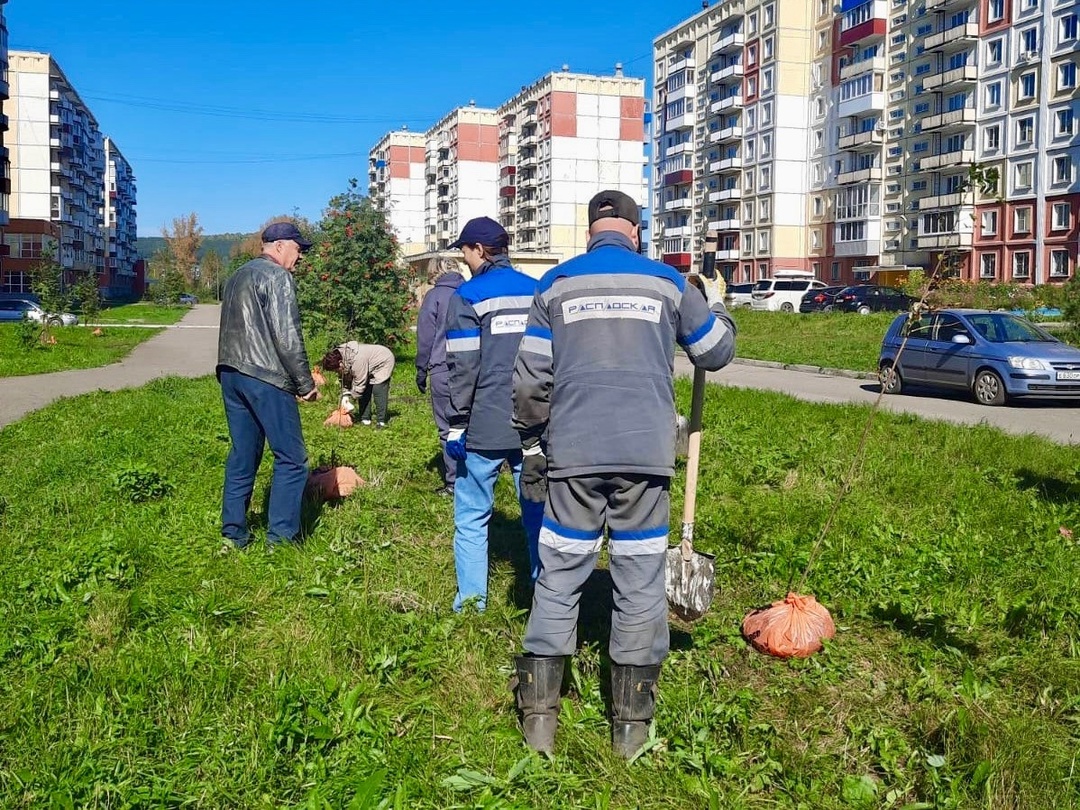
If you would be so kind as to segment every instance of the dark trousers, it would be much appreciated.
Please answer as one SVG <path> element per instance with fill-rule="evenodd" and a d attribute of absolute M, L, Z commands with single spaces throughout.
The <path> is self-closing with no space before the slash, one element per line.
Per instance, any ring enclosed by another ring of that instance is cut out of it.
<path fill-rule="evenodd" d="M 274 386 L 235 371 L 223 370 L 219 375 L 231 443 L 226 463 L 222 510 L 222 535 L 241 547 L 250 542 L 247 515 L 265 443 L 269 444 L 274 460 L 273 476 L 270 491 L 267 540 L 270 544 L 294 540 L 299 533 L 302 499 L 308 476 L 307 455 L 302 435 L 298 406 L 294 396 Z"/>
<path fill-rule="evenodd" d="M 362 393 L 358 405 L 361 420 L 371 420 L 372 414 L 372 402 L 374 401 L 377 422 L 386 424 L 388 415 L 388 397 L 390 385 L 390 380 L 380 383 L 369 383 Z"/>
<path fill-rule="evenodd" d="M 446 444 L 449 428 L 448 416 L 450 411 L 450 398 L 449 375 L 446 366 L 431 370 L 428 377 L 431 394 L 431 402 L 433 415 L 437 426 L 440 443 L 442 450 L 442 472 L 444 483 L 451 488 L 455 486 L 457 462 L 449 457 L 446 453 Z"/>

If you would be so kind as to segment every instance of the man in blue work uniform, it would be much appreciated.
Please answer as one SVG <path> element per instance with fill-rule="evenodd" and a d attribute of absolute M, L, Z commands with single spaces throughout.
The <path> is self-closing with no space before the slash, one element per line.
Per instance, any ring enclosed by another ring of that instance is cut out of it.
<path fill-rule="evenodd" d="M 488 217 L 469 219 L 452 248 L 459 248 L 473 276 L 450 297 L 446 318 L 446 358 L 450 391 L 446 452 L 458 463 L 454 492 L 455 512 L 454 551 L 458 590 L 452 607 L 459 612 L 466 602 L 473 602 L 479 611 L 486 607 L 488 571 L 488 532 L 499 471 L 504 462 L 510 466 L 518 493 L 522 459 L 521 441 L 511 422 L 511 389 L 514 364 L 537 282 L 512 267 L 507 256 L 509 237 L 501 225 Z M 532 580 L 538 575 L 537 542 L 544 506 L 519 497 L 528 545 Z"/>
<path fill-rule="evenodd" d="M 639 255 L 639 207 L 627 194 L 608 190 L 595 196 L 588 205 L 589 237 L 587 253 L 553 268 L 539 282 L 514 372 L 514 424 L 519 429 L 525 458 L 521 481 L 526 497 L 546 504 L 539 544 L 541 567 L 524 641 L 525 655 L 516 658 L 516 695 L 526 741 L 535 750 L 551 753 L 554 744 L 564 659 L 575 651 L 581 590 L 595 566 L 607 530 L 614 603 L 609 651 L 612 663 L 613 748 L 629 759 L 644 745 L 655 704 L 655 687 L 669 644 L 664 576 L 670 517 L 669 485 L 675 461 L 674 346 L 679 342 L 696 366 L 717 371 L 733 358 L 735 331 L 714 283 L 706 283 L 706 298 L 674 269 Z M 547 432 L 547 448 L 539 442 Z"/>

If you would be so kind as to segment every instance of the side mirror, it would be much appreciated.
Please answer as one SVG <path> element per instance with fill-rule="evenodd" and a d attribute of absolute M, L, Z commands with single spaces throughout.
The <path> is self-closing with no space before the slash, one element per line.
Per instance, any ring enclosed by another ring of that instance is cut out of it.
<path fill-rule="evenodd" d="M 960 333 L 952 336 L 951 342 L 955 344 L 971 344 L 972 342 L 971 338 L 966 334 Z"/>

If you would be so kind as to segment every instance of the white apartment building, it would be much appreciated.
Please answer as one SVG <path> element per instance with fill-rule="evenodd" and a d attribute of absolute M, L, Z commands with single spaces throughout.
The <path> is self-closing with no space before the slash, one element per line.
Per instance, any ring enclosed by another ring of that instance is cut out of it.
<path fill-rule="evenodd" d="M 0 105 L 2 109 L 0 113 L 0 227 L 7 225 L 9 212 L 10 180 L 10 164 L 8 150 L 4 141 L 9 128 L 8 111 L 9 90 L 8 77 L 9 73 L 8 34 L 3 8 L 8 0 L 0 0 Z M 0 257 L 0 285 L 3 281 L 2 274 L 2 257 Z"/>
<path fill-rule="evenodd" d="M 426 250 L 426 223 L 425 202 L 426 194 L 427 136 L 423 133 L 410 132 L 404 129 L 387 133 L 369 152 L 369 195 L 372 201 L 386 213 L 404 253 L 408 255 Z"/>
<path fill-rule="evenodd" d="M 57 243 L 56 258 L 65 270 L 103 272 L 105 265 L 105 240 L 102 228 L 105 182 L 105 162 L 104 141 L 96 120 L 50 54 L 12 50 L 10 57 L 10 157 L 12 169 L 11 220 L 3 235 L 13 276 L 18 276 L 41 257 L 45 244 Z M 24 285 L 26 279 L 8 278 L 10 286 Z"/>
<path fill-rule="evenodd" d="M 105 204 L 103 210 L 103 226 L 107 240 L 105 270 L 99 280 L 99 287 L 111 297 L 118 298 L 129 297 L 135 293 L 136 279 L 136 266 L 139 261 L 137 249 L 136 182 L 132 167 L 112 139 L 105 137 L 104 142 L 106 173 Z"/>
<path fill-rule="evenodd" d="M 510 235 L 513 255 L 530 262 L 531 273 L 584 251 L 587 240 L 587 205 L 592 196 L 605 187 L 624 191 L 641 204 L 646 205 L 644 79 L 625 77 L 618 66 L 614 76 L 575 74 L 566 69 L 546 75 L 495 109 L 468 106 L 455 109 L 427 131 L 424 206 L 425 250 L 436 254 L 456 239 L 465 221 L 485 215 L 500 220 Z M 387 152 L 386 165 L 379 165 L 379 152 L 391 132 L 371 152 L 369 195 L 387 213 L 391 225 L 400 232 L 405 222 L 400 212 L 404 206 L 386 190 L 395 164 Z M 409 185 L 409 200 L 415 200 L 416 187 Z M 410 145 L 410 161 L 415 161 L 415 144 Z M 404 163 L 397 171 L 405 177 Z"/>

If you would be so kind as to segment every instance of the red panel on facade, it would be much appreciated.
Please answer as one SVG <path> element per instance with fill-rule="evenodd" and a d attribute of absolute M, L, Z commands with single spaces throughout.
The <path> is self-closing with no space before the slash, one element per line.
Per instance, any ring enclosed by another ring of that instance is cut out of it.
<path fill-rule="evenodd" d="M 662 261 L 670 266 L 678 268 L 689 268 L 691 261 L 691 254 L 687 253 L 665 253 L 662 257 Z"/>
<path fill-rule="evenodd" d="M 840 46 L 847 47 L 863 39 L 874 37 L 884 37 L 886 33 L 887 23 L 885 19 L 874 18 L 859 24 L 845 31 L 840 34 Z"/>
<path fill-rule="evenodd" d="M 559 113 L 553 113 L 551 121 L 551 135 L 563 137 L 577 137 L 577 132 L 576 126 L 577 122 L 576 113 L 571 114 Z"/>
<path fill-rule="evenodd" d="M 645 108 L 645 98 L 624 96 L 620 98 L 620 106 L 621 110 L 620 114 L 622 118 L 643 119 Z"/>
<path fill-rule="evenodd" d="M 686 169 L 670 173 L 664 176 L 662 185 L 666 186 L 684 184 L 689 183 L 693 181 L 693 170 Z"/>
<path fill-rule="evenodd" d="M 620 121 L 620 139 L 626 141 L 644 142 L 645 135 L 644 122 L 642 117 L 632 118 L 623 117 Z"/>
<path fill-rule="evenodd" d="M 516 187 L 512 185 L 507 186 L 500 187 L 500 197 L 511 197 L 515 196 L 516 192 Z"/>
<path fill-rule="evenodd" d="M 551 111 L 553 115 L 571 115 L 576 117 L 577 111 L 577 93 L 568 91 L 553 91 L 550 95 Z"/>
<path fill-rule="evenodd" d="M 408 179 L 410 176 L 410 164 L 406 161 L 396 161 L 389 164 L 389 176 L 392 178 L 401 178 Z"/>
<path fill-rule="evenodd" d="M 991 4 L 991 0 L 980 0 L 980 8 L 978 16 L 980 36 L 1009 28 L 1012 18 L 1012 0 L 1004 0 L 1002 18 L 993 22 L 987 22 L 989 19 L 989 8 Z"/>

